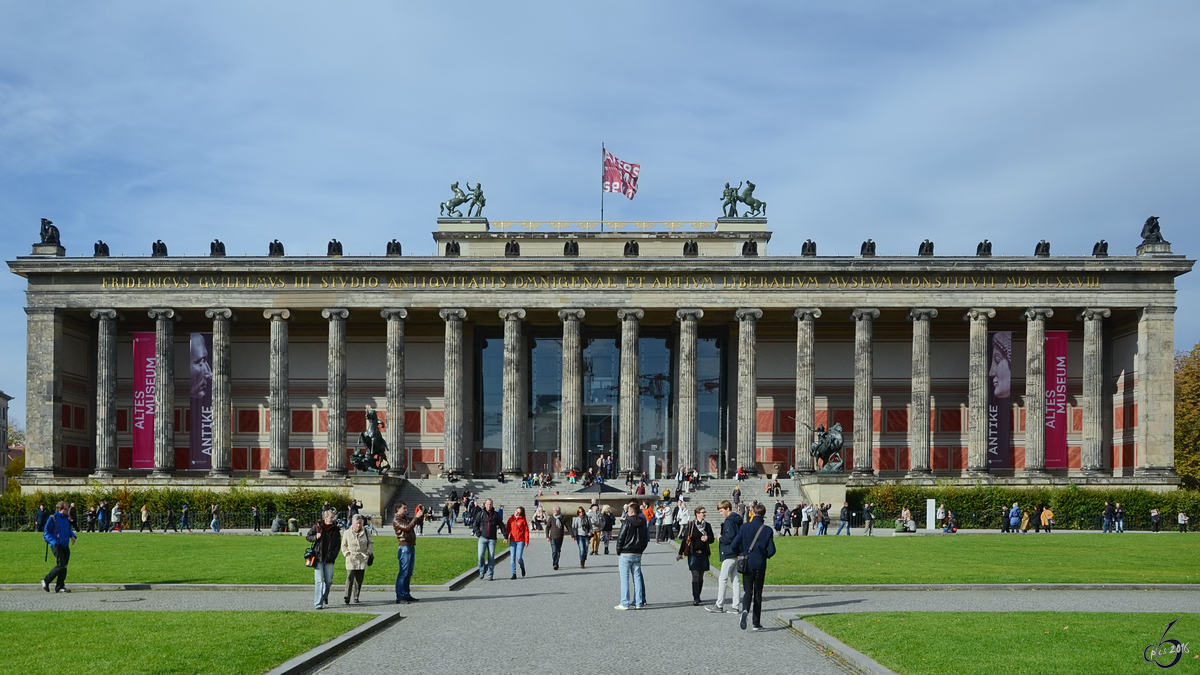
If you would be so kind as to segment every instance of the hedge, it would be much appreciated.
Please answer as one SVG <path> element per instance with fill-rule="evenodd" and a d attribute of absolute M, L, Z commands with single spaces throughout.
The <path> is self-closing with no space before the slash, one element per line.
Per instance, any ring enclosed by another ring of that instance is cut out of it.
<path fill-rule="evenodd" d="M 31 494 L 0 494 L 0 516 L 33 515 L 38 504 L 45 504 L 51 511 L 58 501 L 74 502 L 80 514 L 103 500 L 120 503 L 126 514 L 140 511 L 142 504 L 147 504 L 152 512 L 161 513 L 171 506 L 177 513 L 185 502 L 194 513 L 207 512 L 208 504 L 217 503 L 224 512 L 249 512 L 252 506 L 257 505 L 263 514 L 316 512 L 325 501 L 340 509 L 348 504 L 350 497 L 348 490 L 309 489 L 294 488 L 281 492 L 254 489 L 243 485 L 235 486 L 227 491 L 169 488 L 133 489 L 96 483 L 81 491 L 38 491 Z"/>
<path fill-rule="evenodd" d="M 1004 506 L 1017 502 L 1024 510 L 1047 504 L 1056 514 L 1101 514 L 1105 501 L 1120 502 L 1128 513 L 1148 516 L 1152 508 L 1161 509 L 1164 523 L 1174 523 L 1174 517 L 1180 510 L 1194 516 L 1200 513 L 1200 491 L 1178 490 L 1162 493 L 1139 489 L 1082 489 L 1074 485 L 1058 488 L 1019 488 L 992 486 L 970 487 L 894 485 L 889 484 L 847 490 L 847 499 L 853 509 L 861 509 L 866 502 L 876 503 L 876 512 L 888 514 L 899 513 L 904 506 L 909 508 L 917 522 L 925 521 L 926 499 L 933 499 L 958 513 L 993 513 L 998 516 Z"/>

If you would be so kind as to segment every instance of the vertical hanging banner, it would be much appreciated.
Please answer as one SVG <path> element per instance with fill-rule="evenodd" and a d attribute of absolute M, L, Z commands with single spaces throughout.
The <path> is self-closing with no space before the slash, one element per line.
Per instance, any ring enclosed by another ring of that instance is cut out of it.
<path fill-rule="evenodd" d="M 208 470 L 212 468 L 211 460 L 213 439 L 212 426 L 212 351 L 213 333 L 190 333 L 190 359 L 189 363 L 190 377 L 190 431 L 189 470 Z"/>
<path fill-rule="evenodd" d="M 133 404 L 131 424 L 133 445 L 132 456 L 132 469 L 154 469 L 154 434 L 156 375 L 156 334 L 152 332 L 135 332 L 133 338 Z"/>
<path fill-rule="evenodd" d="M 1011 450 L 1012 420 L 1011 393 L 1012 333 L 1007 331 L 988 333 L 989 360 L 987 383 L 987 465 L 989 469 L 1006 469 L 1012 467 Z"/>
<path fill-rule="evenodd" d="M 603 160 L 603 179 L 602 192 L 620 193 L 632 200 L 638 191 L 638 178 L 640 171 L 640 165 L 621 161 L 610 153 L 605 150 Z"/>
<path fill-rule="evenodd" d="M 1046 331 L 1044 368 L 1045 374 L 1045 468 L 1068 468 L 1067 433 L 1068 416 L 1067 411 L 1067 393 L 1068 331 Z"/>

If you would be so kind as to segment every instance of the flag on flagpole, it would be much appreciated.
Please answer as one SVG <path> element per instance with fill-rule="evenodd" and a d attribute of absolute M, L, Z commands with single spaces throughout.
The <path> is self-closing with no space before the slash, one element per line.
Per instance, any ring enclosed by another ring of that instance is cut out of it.
<path fill-rule="evenodd" d="M 638 187 L 637 183 L 641 165 L 624 162 L 618 159 L 610 153 L 605 150 L 603 161 L 603 192 L 620 193 L 632 200 L 637 192 Z"/>

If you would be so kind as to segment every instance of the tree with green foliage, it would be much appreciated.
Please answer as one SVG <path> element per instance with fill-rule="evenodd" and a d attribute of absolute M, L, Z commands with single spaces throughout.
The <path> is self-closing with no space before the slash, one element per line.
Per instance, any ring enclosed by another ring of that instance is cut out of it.
<path fill-rule="evenodd" d="M 25 446 L 25 430 L 18 425 L 12 424 L 7 425 L 7 434 L 8 444 L 10 447 Z"/>
<path fill-rule="evenodd" d="M 1174 441 L 1175 468 L 1181 478 L 1184 487 L 1192 489 L 1200 488 L 1200 342 L 1189 352 L 1177 353 L 1175 361 L 1175 418 Z"/>

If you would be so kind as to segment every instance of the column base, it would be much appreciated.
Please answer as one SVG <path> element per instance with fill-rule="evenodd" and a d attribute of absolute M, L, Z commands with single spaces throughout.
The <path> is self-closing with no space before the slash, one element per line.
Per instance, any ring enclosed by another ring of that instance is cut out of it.
<path fill-rule="evenodd" d="M 914 469 L 908 471 L 905 475 L 909 478 L 932 478 L 932 471 L 929 469 Z"/>
<path fill-rule="evenodd" d="M 173 469 L 168 469 L 156 468 L 149 474 L 149 478 L 154 479 L 170 479 L 173 475 Z"/>
<path fill-rule="evenodd" d="M 874 477 L 876 472 L 872 469 L 860 469 L 856 468 L 851 470 L 851 476 L 858 478 L 861 477 Z"/>
<path fill-rule="evenodd" d="M 1107 471 L 1100 467 L 1087 467 L 1082 469 L 1079 474 L 1080 476 L 1090 478 L 1101 478 L 1105 477 L 1109 478 L 1113 477 L 1111 471 Z"/>
<path fill-rule="evenodd" d="M 1173 467 L 1135 467 L 1134 472 L 1134 477 L 1139 478 L 1143 477 L 1150 478 L 1176 478 L 1178 475 Z"/>
<path fill-rule="evenodd" d="M 209 472 L 208 477 L 213 478 L 224 479 L 232 477 L 232 473 L 231 469 L 214 469 Z"/>
<path fill-rule="evenodd" d="M 1017 476 L 1026 477 L 1046 477 L 1050 475 L 1045 468 L 1034 468 L 1032 469 L 1022 469 L 1015 473 Z"/>
<path fill-rule="evenodd" d="M 268 476 L 274 478 L 290 478 L 290 470 L 286 469 L 270 469 L 268 472 Z"/>
<path fill-rule="evenodd" d="M 324 473 L 325 477 L 330 478 L 335 478 L 339 479 L 347 477 L 348 473 L 347 469 L 336 469 L 332 470 L 328 470 Z"/>
<path fill-rule="evenodd" d="M 114 477 L 115 473 L 111 471 L 102 471 L 98 470 L 92 474 L 88 476 L 89 480 L 106 480 L 110 479 Z"/>
<path fill-rule="evenodd" d="M 987 479 L 992 477 L 986 468 L 969 468 L 963 475 L 963 477 L 973 479 Z"/>

